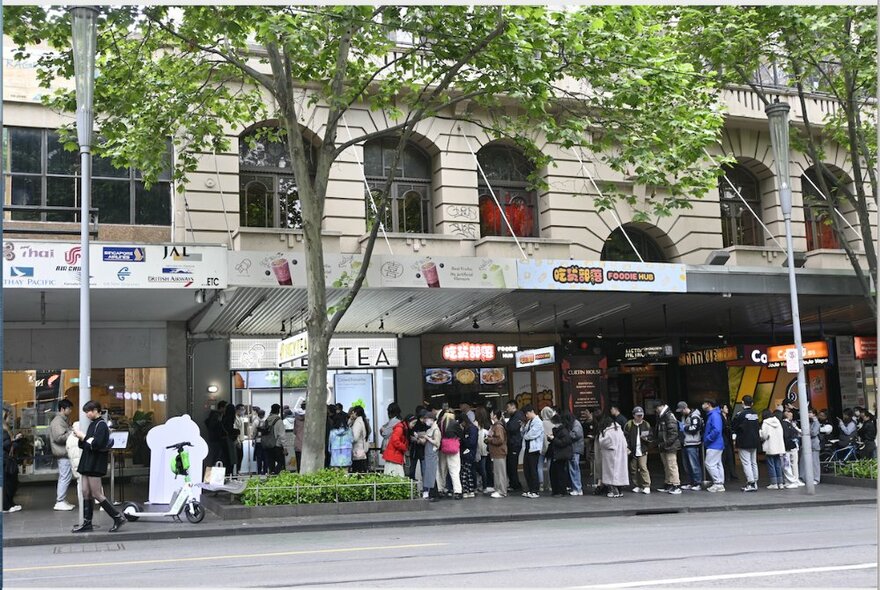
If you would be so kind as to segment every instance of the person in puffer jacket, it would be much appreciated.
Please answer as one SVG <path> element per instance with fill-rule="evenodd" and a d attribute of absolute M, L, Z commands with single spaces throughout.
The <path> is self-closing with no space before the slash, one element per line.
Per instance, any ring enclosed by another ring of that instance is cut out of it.
<path fill-rule="evenodd" d="M 409 434 L 411 427 L 415 420 L 415 416 L 409 415 L 402 421 L 398 420 L 393 427 L 386 447 L 383 453 L 383 459 L 385 460 L 384 473 L 388 475 L 395 475 L 401 477 L 405 476 L 404 469 L 405 455 L 408 449 Z"/>
<path fill-rule="evenodd" d="M 762 422 L 759 433 L 767 459 L 769 475 L 771 482 L 767 489 L 784 489 L 784 476 L 782 466 L 782 458 L 785 453 L 785 444 L 782 426 L 779 420 L 768 410 L 764 410 L 762 417 Z"/>
<path fill-rule="evenodd" d="M 706 470 L 712 479 L 713 483 L 707 490 L 711 492 L 718 492 L 725 491 L 724 484 L 725 479 L 722 458 L 724 448 L 723 427 L 723 422 L 720 409 L 714 400 L 706 400 L 702 405 L 705 417 L 705 431 L 703 435 L 703 442 L 705 449 L 705 462 Z"/>

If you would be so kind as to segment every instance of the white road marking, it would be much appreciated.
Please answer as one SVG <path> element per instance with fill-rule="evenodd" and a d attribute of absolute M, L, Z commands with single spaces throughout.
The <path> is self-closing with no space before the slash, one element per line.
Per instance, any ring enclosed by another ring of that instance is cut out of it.
<path fill-rule="evenodd" d="M 639 588 L 647 586 L 657 586 L 711 581 L 779 576 L 793 574 L 821 573 L 851 570 L 871 569 L 877 567 L 877 562 L 847 565 L 804 568 L 784 570 L 777 570 L 762 572 L 750 572 L 676 578 L 612 583 L 591 585 L 571 587 L 571 590 Z"/>

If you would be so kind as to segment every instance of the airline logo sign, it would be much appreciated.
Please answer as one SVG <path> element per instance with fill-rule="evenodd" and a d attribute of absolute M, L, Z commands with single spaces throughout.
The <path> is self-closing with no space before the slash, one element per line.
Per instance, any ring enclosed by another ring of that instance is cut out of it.
<path fill-rule="evenodd" d="M 188 288 L 199 289 L 203 288 L 222 289 L 227 287 L 226 247 L 218 246 L 126 245 L 91 244 L 90 249 L 90 281 L 92 288 Z M 80 284 L 83 252 L 79 244 L 56 242 L 10 241 L 3 242 L 3 251 L 6 262 L 3 269 L 3 287 L 8 288 L 77 288 Z"/>

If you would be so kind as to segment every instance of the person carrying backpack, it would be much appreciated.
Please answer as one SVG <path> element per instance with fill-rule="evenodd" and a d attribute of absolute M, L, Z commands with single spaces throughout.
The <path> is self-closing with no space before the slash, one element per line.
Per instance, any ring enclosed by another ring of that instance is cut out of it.
<path fill-rule="evenodd" d="M 704 424 L 699 410 L 689 408 L 686 402 L 682 401 L 677 404 L 676 413 L 681 414 L 680 426 L 683 437 L 683 454 L 686 473 L 690 480 L 690 485 L 684 484 L 682 490 L 701 490 L 703 478 L 701 450 Z"/>
<path fill-rule="evenodd" d="M 270 410 L 270 414 L 261 428 L 261 443 L 267 458 L 268 468 L 269 472 L 273 474 L 279 474 L 284 468 L 285 461 L 284 456 L 284 444 L 285 428 L 280 416 L 281 406 L 278 404 L 273 404 Z"/>

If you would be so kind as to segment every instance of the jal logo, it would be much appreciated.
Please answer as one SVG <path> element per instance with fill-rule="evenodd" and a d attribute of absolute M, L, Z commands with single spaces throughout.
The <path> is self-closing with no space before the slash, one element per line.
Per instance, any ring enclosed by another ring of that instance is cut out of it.
<path fill-rule="evenodd" d="M 202 254 L 192 254 L 188 252 L 186 246 L 179 247 L 173 246 L 165 246 L 164 251 L 163 260 L 169 259 L 177 261 L 202 261 Z"/>
<path fill-rule="evenodd" d="M 69 265 L 76 265 L 80 259 L 82 255 L 81 246 L 76 246 L 69 249 L 65 254 L 65 262 Z"/>
<path fill-rule="evenodd" d="M 131 274 L 129 267 L 125 266 L 127 267 L 122 267 L 117 273 L 117 277 L 119 281 L 124 282 L 126 278 L 130 276 Z"/>

